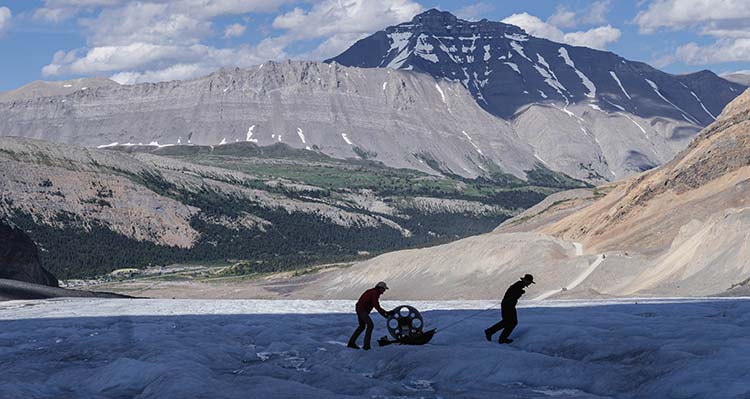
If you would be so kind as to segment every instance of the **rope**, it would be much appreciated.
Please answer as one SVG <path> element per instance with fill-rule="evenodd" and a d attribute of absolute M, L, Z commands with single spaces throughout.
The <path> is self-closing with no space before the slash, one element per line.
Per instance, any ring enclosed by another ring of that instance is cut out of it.
<path fill-rule="evenodd" d="M 497 303 L 496 303 L 485 309 L 480 310 L 465 317 L 444 327 L 438 328 L 436 328 L 436 332 L 446 330 L 452 327 L 478 315 L 487 311 L 495 309 L 497 306 L 501 305 L 502 301 Z"/>

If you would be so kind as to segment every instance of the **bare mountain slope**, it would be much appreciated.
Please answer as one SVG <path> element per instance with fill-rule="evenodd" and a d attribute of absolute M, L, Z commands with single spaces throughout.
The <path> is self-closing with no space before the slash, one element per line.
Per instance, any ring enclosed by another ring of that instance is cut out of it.
<path fill-rule="evenodd" d="M 664 166 L 592 192 L 560 193 L 506 223 L 491 233 L 432 248 L 390 253 L 329 276 L 310 291 L 322 290 L 329 297 L 347 297 L 376 280 L 383 279 L 394 285 L 393 294 L 407 298 L 486 298 L 500 295 L 507 285 L 526 272 L 534 273 L 538 282 L 529 293 L 528 298 L 654 295 L 727 295 L 746 292 L 750 279 L 750 173 L 750 89 L 728 105 L 716 121 L 703 131 L 689 147 Z"/>
<path fill-rule="evenodd" d="M 241 260 L 245 266 L 237 274 L 293 268 L 313 263 L 353 259 L 374 252 L 447 241 L 492 230 L 494 226 L 556 191 L 582 184 L 571 180 L 558 181 L 551 175 L 533 173 L 529 180 L 539 177 L 538 186 L 523 185 L 518 179 L 506 184 L 434 176 L 409 169 L 394 169 L 372 161 L 335 159 L 313 150 L 294 149 L 282 143 L 264 147 L 245 142 L 214 146 L 172 146 L 168 147 L 132 146 L 97 149 L 19 138 L 0 138 L 0 216 L 14 221 L 43 248 L 44 263 L 61 278 L 88 277 L 121 268 L 191 261 Z"/>
<path fill-rule="evenodd" d="M 280 142 L 296 148 L 310 148 L 338 158 L 363 158 L 379 161 L 391 167 L 406 167 L 434 174 L 495 178 L 506 173 L 525 179 L 528 171 L 541 166 L 592 182 L 603 182 L 635 174 L 667 161 L 687 145 L 699 126 L 681 119 L 659 116 L 638 116 L 627 111 L 610 110 L 593 101 L 567 105 L 554 101 L 529 104 L 508 121 L 487 113 L 461 83 L 400 70 L 350 68 L 335 64 L 304 62 L 268 63 L 254 68 L 225 70 L 194 80 L 122 86 L 106 80 L 97 85 L 79 81 L 38 83 L 0 96 L 0 135 L 25 137 L 92 147 L 142 144 L 157 146 L 183 144 L 215 145 L 237 142 L 250 142 L 265 146 Z"/>
<path fill-rule="evenodd" d="M 19 136 L 93 147 L 114 144 L 182 144 L 217 145 L 236 142 L 252 142 L 264 146 L 282 142 L 296 148 L 316 149 L 338 158 L 373 158 L 393 167 L 406 167 L 432 173 L 444 172 L 469 177 L 501 172 L 525 178 L 525 171 L 533 169 L 538 162 L 531 147 L 517 136 L 509 123 L 484 111 L 460 84 L 436 80 L 428 76 L 393 70 L 366 70 L 312 62 L 270 62 L 254 68 L 223 70 L 200 79 L 128 86 L 104 86 L 66 93 L 51 91 L 34 98 L 7 95 L 0 99 L 0 135 Z"/>
<path fill-rule="evenodd" d="M 24 100 L 36 99 L 46 97 L 65 96 L 80 91 L 85 91 L 102 87 L 117 87 L 119 84 L 109 79 L 103 78 L 82 78 L 65 81 L 36 81 L 14 90 L 0 93 L 0 102 L 10 102 Z"/>

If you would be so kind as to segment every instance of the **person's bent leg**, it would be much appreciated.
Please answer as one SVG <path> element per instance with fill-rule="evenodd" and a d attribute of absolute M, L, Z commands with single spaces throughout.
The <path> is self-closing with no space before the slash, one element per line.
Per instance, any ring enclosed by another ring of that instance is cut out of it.
<path fill-rule="evenodd" d="M 351 336 L 347 346 L 351 348 L 355 348 L 358 349 L 360 348 L 356 345 L 356 341 L 360 334 L 365 330 L 366 326 L 366 324 L 362 319 L 358 313 L 358 321 L 359 323 L 357 328 Z"/>
<path fill-rule="evenodd" d="M 517 325 L 517 322 L 508 322 L 500 336 L 499 341 L 505 341 L 509 340 L 509 337 L 512 332 Z"/>
<path fill-rule="evenodd" d="M 502 320 L 490 327 L 485 330 L 485 336 L 487 340 L 487 341 L 491 341 L 493 335 L 502 329 L 505 328 L 505 324 L 504 320 Z"/>
<path fill-rule="evenodd" d="M 363 349 L 368 351 L 371 347 L 371 338 L 374 327 L 374 323 L 373 322 L 369 315 L 366 315 L 365 325 L 366 325 L 365 335 Z"/>
<path fill-rule="evenodd" d="M 503 318 L 505 322 L 505 327 L 499 339 L 499 342 L 509 342 L 509 337 L 512 332 L 518 323 L 516 310 L 513 306 L 513 308 L 509 308 L 503 312 Z"/>

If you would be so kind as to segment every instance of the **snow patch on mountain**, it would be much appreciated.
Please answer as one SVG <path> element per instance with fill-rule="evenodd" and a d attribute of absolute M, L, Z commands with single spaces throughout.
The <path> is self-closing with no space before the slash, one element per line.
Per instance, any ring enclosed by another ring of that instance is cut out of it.
<path fill-rule="evenodd" d="M 534 67 L 538 72 L 544 79 L 545 83 L 551 87 L 558 92 L 561 97 L 565 100 L 566 104 L 568 104 L 568 100 L 562 91 L 568 91 L 559 81 L 555 75 L 550 68 L 547 62 L 541 55 L 537 54 L 538 59 L 539 63 L 545 67 L 543 68 L 537 64 L 534 64 Z"/>
<path fill-rule="evenodd" d="M 253 139 L 252 137 L 254 132 L 253 131 L 256 126 L 257 125 L 253 125 L 249 127 L 247 132 L 246 135 L 246 141 L 249 142 L 257 143 L 258 141 L 258 139 Z"/>
<path fill-rule="evenodd" d="M 297 133 L 300 139 L 303 144 L 307 144 L 305 137 L 305 136 L 302 129 L 301 128 L 297 128 Z"/>
<path fill-rule="evenodd" d="M 443 103 L 447 104 L 446 98 L 444 93 L 440 86 L 436 82 L 435 86 L 440 95 L 443 102 Z"/>
<path fill-rule="evenodd" d="M 570 57 L 566 49 L 562 47 L 558 49 L 560 55 L 568 66 L 570 66 L 581 79 L 583 84 L 589 90 L 585 95 L 590 98 L 596 98 L 596 87 L 592 81 L 583 73 L 577 69 L 573 61 Z"/>
<path fill-rule="evenodd" d="M 701 100 L 694 91 L 691 90 L 691 92 L 692 96 L 696 99 L 702 108 L 712 119 L 716 120 L 716 116 L 711 113 L 705 106 Z"/>
<path fill-rule="evenodd" d="M 480 155 L 484 155 L 482 151 L 479 147 L 474 141 L 472 137 L 464 131 L 462 131 L 462 134 L 468 139 L 471 144 Z"/>
<path fill-rule="evenodd" d="M 515 41 L 527 41 L 529 40 L 528 36 L 514 33 L 511 34 L 505 33 L 504 36 L 507 39 Z"/>
<path fill-rule="evenodd" d="M 522 74 L 517 64 L 510 62 L 504 62 L 502 63 L 508 66 L 513 70 L 520 75 L 522 75 Z"/>
<path fill-rule="evenodd" d="M 397 56 L 388 63 L 387 68 L 397 69 L 401 67 L 411 54 L 411 52 L 408 48 L 409 41 L 412 36 L 412 32 L 391 33 L 389 36 L 392 41 L 390 51 L 397 51 Z"/>
<path fill-rule="evenodd" d="M 511 41 L 510 44 L 513 50 L 527 60 L 532 63 L 534 62 L 530 59 L 530 58 L 526 56 L 523 46 L 522 46 L 518 43 L 514 41 Z"/>
<path fill-rule="evenodd" d="M 424 59 L 434 63 L 438 63 L 439 59 L 436 54 L 433 54 L 434 46 L 427 41 L 428 36 L 424 34 L 420 34 L 417 39 L 417 44 L 415 45 L 414 52 L 415 54 Z"/>
<path fill-rule="evenodd" d="M 609 72 L 612 77 L 616 82 L 622 91 L 628 99 L 632 100 L 631 96 L 629 94 L 624 87 L 622 83 L 617 75 L 614 71 L 609 71 Z"/>
<path fill-rule="evenodd" d="M 700 124 L 694 119 L 689 117 L 685 111 L 669 100 L 662 94 L 658 87 L 656 83 L 648 79 L 644 79 L 653 89 L 656 94 L 663 100 L 681 112 L 683 117 L 687 122 L 691 123 Z"/>
<path fill-rule="evenodd" d="M 645 129 L 639 124 L 630 116 L 626 113 L 622 112 L 618 112 L 618 113 L 628 119 L 639 128 L 646 137 L 649 138 L 649 137 Z"/>

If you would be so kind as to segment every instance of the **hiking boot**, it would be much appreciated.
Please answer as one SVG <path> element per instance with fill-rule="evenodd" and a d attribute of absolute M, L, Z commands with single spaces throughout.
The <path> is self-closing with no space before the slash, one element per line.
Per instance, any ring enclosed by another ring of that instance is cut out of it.
<path fill-rule="evenodd" d="M 513 339 L 506 338 L 502 338 L 502 336 L 498 341 L 499 344 L 509 344 L 513 342 Z"/>
<path fill-rule="evenodd" d="M 361 348 L 357 345 L 353 343 L 349 343 L 347 346 L 348 348 L 355 349 L 359 349 Z"/>
<path fill-rule="evenodd" d="M 488 330 L 484 330 L 485 336 L 487 341 L 491 342 L 492 340 L 492 333 Z"/>

